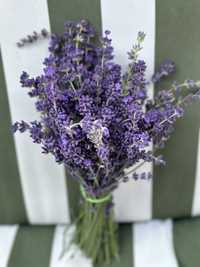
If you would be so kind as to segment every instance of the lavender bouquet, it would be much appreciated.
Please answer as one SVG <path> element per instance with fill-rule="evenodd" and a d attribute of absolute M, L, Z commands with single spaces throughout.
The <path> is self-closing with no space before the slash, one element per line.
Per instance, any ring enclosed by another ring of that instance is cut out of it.
<path fill-rule="evenodd" d="M 127 182 L 130 173 L 134 179 L 149 178 L 151 174 L 138 175 L 137 168 L 146 162 L 164 163 L 162 157 L 157 154 L 158 149 L 163 147 L 173 130 L 173 125 L 177 119 L 183 116 L 185 106 L 192 101 L 200 98 L 200 81 L 188 80 L 181 84 L 173 83 L 170 89 L 156 92 L 153 100 L 149 100 L 147 90 L 150 82 L 159 82 L 161 78 L 174 72 L 175 68 L 174 63 L 169 60 L 163 63 L 157 73 L 153 76 L 152 81 L 146 81 L 145 76 L 146 65 L 144 61 L 137 59 L 145 37 L 143 32 L 138 33 L 137 42 L 128 54 L 130 62 L 125 73 L 121 72 L 121 66 L 113 62 L 113 49 L 111 45 L 110 32 L 105 30 L 105 36 L 98 35 L 90 24 L 83 20 L 79 22 L 66 22 L 65 31 L 62 35 L 52 34 L 50 40 L 49 55 L 44 61 L 44 73 L 35 78 L 30 78 L 26 72 L 21 73 L 21 86 L 29 88 L 28 96 L 36 98 L 35 106 L 40 115 L 40 120 L 33 121 L 28 123 L 23 121 L 13 124 L 13 130 L 23 132 L 28 131 L 34 143 L 40 144 L 44 154 L 51 153 L 58 164 L 64 164 L 80 187 L 80 195 L 83 200 L 78 203 L 80 212 L 76 222 L 76 230 L 73 241 L 92 259 L 94 263 L 102 261 L 110 262 L 114 258 L 118 258 L 117 227 L 113 218 L 113 205 L 112 192 L 119 186 L 120 182 Z M 36 39 L 29 36 L 30 42 Z M 22 41 L 20 47 L 27 43 Z M 149 148 L 153 142 L 153 149 Z"/>

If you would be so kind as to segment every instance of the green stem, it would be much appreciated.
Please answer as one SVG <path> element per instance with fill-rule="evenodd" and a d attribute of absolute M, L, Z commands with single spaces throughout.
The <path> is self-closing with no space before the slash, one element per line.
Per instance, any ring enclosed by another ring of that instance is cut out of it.
<path fill-rule="evenodd" d="M 102 264 L 103 262 L 110 263 L 114 259 L 118 259 L 118 249 L 116 233 L 117 226 L 114 222 L 113 217 L 113 212 L 112 208 L 109 212 L 106 212 L 107 207 L 112 201 L 112 197 L 106 201 L 108 202 L 98 203 L 91 203 L 86 200 L 81 204 L 80 209 L 80 214 L 79 219 L 76 224 L 76 231 L 75 236 L 73 241 L 81 248 L 85 255 L 92 259 L 93 263 L 94 264 L 98 263 Z"/>

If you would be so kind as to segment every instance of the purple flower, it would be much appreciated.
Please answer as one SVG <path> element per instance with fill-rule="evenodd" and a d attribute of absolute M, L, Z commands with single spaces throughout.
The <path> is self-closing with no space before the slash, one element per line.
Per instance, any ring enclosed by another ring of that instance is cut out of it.
<path fill-rule="evenodd" d="M 16 131 L 21 131 L 19 132 L 23 133 L 27 130 L 31 128 L 30 127 L 29 124 L 23 121 L 19 122 L 15 122 L 12 126 L 12 130 L 15 134 Z"/>
<path fill-rule="evenodd" d="M 34 79 L 30 79 L 28 74 L 25 72 L 23 72 L 20 78 L 20 82 L 23 88 L 24 87 L 30 87 L 34 86 L 35 82 Z"/>
<path fill-rule="evenodd" d="M 154 82 L 159 82 L 164 76 L 168 76 L 173 73 L 175 72 L 175 64 L 172 60 L 168 59 L 166 59 L 160 66 L 157 72 L 153 75 L 152 80 Z"/>
<path fill-rule="evenodd" d="M 51 77 L 55 72 L 55 68 L 52 66 L 48 66 L 48 67 L 44 69 L 45 74 L 48 78 L 48 76 Z"/>
<path fill-rule="evenodd" d="M 97 154 L 99 158 L 103 161 L 105 161 L 109 159 L 109 151 L 108 147 L 102 146 L 98 148 L 97 149 Z"/>
<path fill-rule="evenodd" d="M 170 89 L 157 92 L 153 100 L 147 100 L 147 82 L 145 78 L 146 66 L 145 61 L 137 59 L 145 36 L 141 31 L 138 35 L 137 42 L 129 53 L 130 62 L 125 73 L 121 73 L 121 66 L 113 61 L 113 49 L 110 37 L 110 31 L 106 31 L 104 36 L 99 36 L 87 21 L 83 20 L 79 22 L 70 21 L 65 24 L 65 31 L 62 35 L 52 34 L 50 40 L 48 57 L 44 59 L 43 73 L 31 79 L 26 72 L 21 73 L 20 82 L 23 87 L 27 87 L 29 96 L 35 98 L 35 106 L 40 115 L 40 120 L 28 123 L 23 121 L 14 123 L 12 127 L 13 132 L 19 131 L 23 132 L 28 131 L 34 143 L 40 144 L 43 152 L 52 154 L 58 164 L 64 164 L 83 185 L 90 194 L 97 196 L 113 190 L 117 187 L 120 181 L 127 181 L 127 176 L 123 177 L 124 169 L 134 165 L 142 161 L 146 162 L 165 163 L 161 157 L 153 155 L 153 151 L 149 151 L 149 144 L 153 142 L 155 150 L 163 147 L 173 131 L 173 125 L 178 118 L 183 116 L 185 106 L 191 102 L 200 98 L 200 82 L 188 80 L 181 84 L 174 83 Z M 175 66 L 172 61 L 168 60 L 163 63 L 153 79 L 156 82 L 175 71 Z M 138 174 L 134 171 L 132 179 L 151 179 L 149 174 Z M 42 36 L 46 36 L 47 32 L 41 32 Z"/>

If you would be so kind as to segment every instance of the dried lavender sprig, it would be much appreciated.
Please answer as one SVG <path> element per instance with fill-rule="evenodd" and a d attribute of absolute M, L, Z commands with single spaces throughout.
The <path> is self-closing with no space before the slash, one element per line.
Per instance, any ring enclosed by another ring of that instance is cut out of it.
<path fill-rule="evenodd" d="M 137 40 L 137 41 L 135 45 L 134 44 L 130 52 L 128 52 L 129 59 L 133 62 L 136 62 L 138 58 L 139 52 L 143 49 L 142 45 L 144 41 L 146 35 L 145 33 L 140 31 L 139 33 L 138 31 Z"/>
<path fill-rule="evenodd" d="M 131 174 L 146 162 L 163 163 L 163 158 L 154 156 L 155 150 L 161 147 L 170 136 L 176 119 L 184 115 L 180 100 L 184 99 L 183 104 L 195 99 L 199 99 L 199 95 L 194 93 L 195 81 L 187 81 L 189 90 L 181 96 L 177 93 L 176 87 L 172 93 L 169 89 L 155 94 L 155 101 L 148 101 L 148 105 L 144 106 L 148 99 L 147 90 L 147 82 L 145 78 L 146 66 L 144 60 L 137 60 L 145 36 L 141 31 L 138 35 L 137 42 L 129 54 L 130 63 L 126 73 L 122 75 L 120 66 L 113 61 L 113 49 L 111 45 L 110 32 L 106 31 L 104 36 L 99 36 L 87 21 L 83 20 L 77 23 L 70 21 L 65 24 L 65 31 L 63 35 L 52 35 L 49 47 L 49 55 L 44 61 L 44 72 L 35 78 L 30 78 L 27 73 L 23 72 L 20 80 L 22 87 L 29 87 L 29 96 L 36 98 L 35 106 L 40 115 L 40 120 L 28 123 L 23 121 L 13 124 L 13 131 L 28 132 L 34 143 L 40 144 L 43 152 L 52 154 L 56 162 L 65 165 L 71 171 L 71 176 L 83 186 L 87 194 L 93 198 L 100 198 L 109 194 L 117 188 L 120 182 L 126 182 L 129 177 L 124 172 L 128 167 Z M 102 255 L 106 260 L 117 254 L 115 247 L 113 220 L 111 213 L 106 211 L 107 207 L 98 206 L 99 210 L 85 200 L 85 207 L 76 231 L 80 239 L 75 240 L 79 245 L 83 244 L 83 250 L 96 261 L 96 257 L 100 257 L 98 252 L 105 249 L 106 255 Z M 20 47 L 38 40 L 41 36 L 35 33 L 19 41 Z M 164 63 L 158 76 L 159 79 L 171 73 L 174 65 Z M 134 175 L 136 179 L 150 179 L 143 172 L 140 176 Z M 151 142 L 154 146 L 153 151 L 147 151 Z M 41 34 L 45 39 L 48 34 L 44 30 Z M 110 217 L 110 223 L 105 227 L 103 223 L 107 222 Z M 130 166 L 136 167 L 130 171 Z M 98 41 L 94 43 L 94 36 Z M 163 122 L 164 118 L 169 120 Z M 100 238 L 104 239 L 99 243 Z M 112 245 L 110 250 L 108 245 Z"/>
<path fill-rule="evenodd" d="M 156 71 L 152 78 L 152 81 L 155 83 L 159 82 L 163 77 L 168 76 L 174 73 L 176 69 L 175 67 L 175 63 L 170 59 L 166 59 L 160 66 L 157 72 Z"/>
<path fill-rule="evenodd" d="M 113 61 L 113 49 L 111 45 L 110 32 L 106 31 L 105 37 L 98 36 L 91 25 L 85 21 L 78 22 L 68 22 L 65 26 L 65 33 L 61 35 L 52 35 L 49 48 L 50 55 L 44 61 L 44 73 L 34 78 L 30 78 L 28 74 L 24 72 L 21 77 L 21 86 L 30 88 L 29 96 L 36 97 L 36 108 L 41 114 L 40 121 L 31 123 L 19 122 L 13 126 L 13 130 L 23 132 L 27 130 L 35 143 L 40 143 L 44 153 L 51 153 L 55 158 L 56 162 L 65 164 L 72 170 L 78 170 L 84 181 L 85 188 L 95 196 L 104 190 L 115 188 L 123 179 L 118 179 L 124 169 L 134 165 L 141 161 L 150 161 L 150 157 L 146 151 L 152 141 L 155 147 L 161 147 L 170 136 L 172 127 L 178 117 L 183 116 L 182 106 L 180 107 L 180 100 L 187 94 L 187 102 L 197 97 L 192 88 L 200 85 L 192 80 L 177 86 L 182 94 L 182 87 L 190 87 L 183 95 L 179 97 L 176 88 L 160 91 L 155 96 L 155 100 L 149 101 L 148 108 L 143 109 L 147 98 L 147 82 L 145 78 L 146 65 L 144 61 L 138 59 L 138 54 L 142 47 L 145 34 L 139 33 L 137 43 L 129 55 L 131 60 L 126 74 L 122 75 L 120 66 Z M 172 72 L 173 65 L 163 64 L 162 71 L 165 75 Z M 93 42 L 94 36 L 99 37 L 100 42 Z"/>
<path fill-rule="evenodd" d="M 29 35 L 27 35 L 27 37 L 20 39 L 21 40 L 16 43 L 16 44 L 19 48 L 23 47 L 28 44 L 32 44 L 34 42 L 39 41 L 37 40 L 47 38 L 51 35 L 49 33 L 46 29 L 42 29 L 40 33 L 38 33 L 35 31 L 33 31 L 33 33 Z"/>

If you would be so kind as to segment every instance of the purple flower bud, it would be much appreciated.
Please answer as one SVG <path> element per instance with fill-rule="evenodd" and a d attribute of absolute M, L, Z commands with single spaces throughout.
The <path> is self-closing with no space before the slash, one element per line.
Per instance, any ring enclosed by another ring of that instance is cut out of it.
<path fill-rule="evenodd" d="M 153 75 L 152 79 L 153 83 L 154 81 L 155 83 L 160 81 L 164 76 L 168 76 L 173 73 L 175 72 L 175 64 L 172 60 L 168 59 L 166 59 L 160 66 L 157 72 Z"/>

